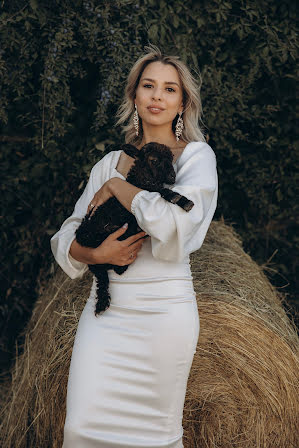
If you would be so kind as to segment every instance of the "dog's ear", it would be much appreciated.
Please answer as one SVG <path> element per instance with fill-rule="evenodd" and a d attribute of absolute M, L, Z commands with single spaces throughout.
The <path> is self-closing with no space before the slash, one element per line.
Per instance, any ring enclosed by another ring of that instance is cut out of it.
<path fill-rule="evenodd" d="M 135 159 L 139 157 L 140 153 L 140 151 L 134 146 L 130 144 L 123 144 L 121 148 L 127 155 Z"/>

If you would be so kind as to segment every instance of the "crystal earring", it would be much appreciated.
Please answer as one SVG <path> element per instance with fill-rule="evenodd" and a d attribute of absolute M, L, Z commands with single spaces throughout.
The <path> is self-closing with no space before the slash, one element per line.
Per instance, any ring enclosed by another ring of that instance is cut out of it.
<path fill-rule="evenodd" d="M 135 104 L 135 111 L 133 116 L 133 120 L 136 136 L 138 136 L 139 124 L 139 118 L 137 108 L 136 102 Z"/>
<path fill-rule="evenodd" d="M 178 142 L 184 127 L 183 119 L 181 118 L 182 112 L 179 113 L 179 117 L 178 119 L 175 127 L 176 131 L 175 130 L 176 139 Z"/>

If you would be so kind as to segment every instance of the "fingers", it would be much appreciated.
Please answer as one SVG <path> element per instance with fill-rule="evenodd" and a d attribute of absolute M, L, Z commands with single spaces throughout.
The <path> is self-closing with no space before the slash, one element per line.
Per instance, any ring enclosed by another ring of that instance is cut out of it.
<path fill-rule="evenodd" d="M 129 264 L 136 260 L 138 253 L 143 245 L 144 239 L 137 241 L 128 247 L 129 250 L 127 258 Z"/>
<path fill-rule="evenodd" d="M 122 248 L 123 257 L 124 257 L 122 261 L 122 265 L 128 265 L 132 263 L 137 259 L 138 253 L 142 247 L 145 240 L 144 238 L 139 238 L 139 240 L 129 245 Z M 126 242 L 129 238 L 127 239 L 120 242 L 121 244 L 126 243 Z M 140 232 L 143 233 L 145 232 Z"/>
<path fill-rule="evenodd" d="M 110 235 L 111 238 L 112 236 L 112 239 L 116 239 L 120 236 L 125 233 L 128 227 L 128 223 L 125 223 L 125 224 Z"/>
<path fill-rule="evenodd" d="M 96 193 L 91 201 L 88 206 L 87 211 L 88 212 L 92 211 L 91 212 L 90 216 L 91 216 L 95 213 L 96 209 L 104 203 L 100 196 Z"/>
<path fill-rule="evenodd" d="M 139 239 L 139 240 L 129 246 L 128 247 L 128 262 L 129 264 L 133 262 L 137 257 L 138 253 L 142 247 L 145 240 L 146 239 Z"/>
<path fill-rule="evenodd" d="M 111 263 L 122 266 L 128 265 L 132 263 L 136 260 L 138 254 L 145 240 L 146 232 L 142 231 L 123 240 L 118 240 L 121 235 L 125 233 L 128 227 L 127 223 L 121 227 L 107 237 L 107 240 L 111 239 L 109 240 L 117 241 L 117 246 L 113 245 L 113 246 L 117 260 L 116 263 L 113 256 Z M 111 245 L 111 243 L 106 242 Z"/>
<path fill-rule="evenodd" d="M 130 245 L 139 239 L 145 236 L 146 234 L 146 232 L 142 231 L 129 237 L 124 240 L 122 240 L 122 243 L 129 246 Z M 124 225 L 110 235 L 113 239 L 116 239 L 123 234 L 124 234 L 127 229 L 128 225 L 126 222 Z"/>
<path fill-rule="evenodd" d="M 95 198 L 93 198 L 89 204 L 87 210 L 90 211 L 95 205 Z"/>
<path fill-rule="evenodd" d="M 130 264 L 134 262 L 136 260 L 137 256 L 137 252 L 131 252 L 128 257 L 127 259 L 127 263 L 125 264 Z"/>
<path fill-rule="evenodd" d="M 92 209 L 94 213 L 94 209 L 96 205 L 95 202 L 95 200 L 93 199 L 88 206 L 87 210 L 87 214 L 88 212 L 89 214 Z"/>
<path fill-rule="evenodd" d="M 115 262 L 111 263 L 116 265 L 123 266 L 128 265 L 132 263 L 136 260 L 138 253 L 142 245 L 141 243 L 140 247 L 138 246 L 133 249 L 132 246 L 123 249 L 122 254 L 120 258 L 118 258 L 117 262 L 113 263 Z M 125 253 L 124 250 L 125 249 Z"/>
<path fill-rule="evenodd" d="M 124 242 L 130 246 L 132 244 L 136 241 L 145 236 L 146 234 L 147 236 L 146 232 L 142 231 L 138 233 L 131 236 L 127 238 L 122 242 Z"/>
<path fill-rule="evenodd" d="M 96 210 L 101 204 L 97 203 L 94 199 L 89 205 L 87 210 L 88 214 L 91 210 L 91 212 L 89 219 L 94 214 Z"/>
<path fill-rule="evenodd" d="M 146 239 L 140 239 L 134 243 L 132 243 L 132 244 L 128 246 L 128 249 L 130 253 L 135 252 L 137 249 L 137 253 L 139 251 L 143 244 L 145 240 Z"/>

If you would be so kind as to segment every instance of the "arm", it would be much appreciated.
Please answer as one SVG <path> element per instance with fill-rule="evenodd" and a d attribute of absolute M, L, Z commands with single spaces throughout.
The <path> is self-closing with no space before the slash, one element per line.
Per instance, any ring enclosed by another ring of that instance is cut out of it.
<path fill-rule="evenodd" d="M 88 248 L 82 248 L 81 255 L 76 260 L 75 258 L 78 253 L 73 244 L 72 253 L 70 253 L 70 249 L 75 237 L 75 233 L 87 211 L 87 207 L 96 190 L 97 186 L 96 178 L 100 187 L 103 180 L 104 157 L 93 167 L 87 184 L 81 196 L 76 203 L 74 210 L 71 216 L 65 220 L 60 229 L 51 239 L 51 248 L 54 256 L 57 262 L 67 275 L 73 279 L 81 276 L 88 270 L 87 261 L 90 261 L 89 257 L 90 255 Z"/>
<path fill-rule="evenodd" d="M 63 270 L 73 279 L 80 277 L 88 270 L 88 264 L 98 264 L 107 263 L 122 266 L 130 264 L 135 260 L 144 240 L 145 232 L 140 232 L 124 240 L 120 241 L 116 239 L 126 232 L 126 228 L 122 227 L 110 235 L 99 247 L 94 249 L 80 246 L 75 239 L 75 233 L 87 211 L 87 208 L 96 191 L 107 183 L 107 178 L 109 175 L 109 168 L 105 164 L 110 157 L 109 154 L 95 165 L 91 171 L 90 177 L 83 193 L 76 204 L 72 215 L 64 221 L 60 229 L 51 239 L 51 249 L 56 260 Z"/>
<path fill-rule="evenodd" d="M 78 242 L 74 239 L 71 244 L 69 252 L 69 255 L 74 259 L 78 261 L 86 264 L 105 263 L 103 257 L 98 256 L 96 262 L 96 258 L 95 249 L 81 246 Z"/>
<path fill-rule="evenodd" d="M 136 258 L 137 254 L 141 247 L 144 241 L 145 232 L 140 232 L 129 237 L 124 240 L 119 241 L 118 238 L 126 232 L 128 226 L 125 224 L 110 235 L 96 248 L 91 248 L 83 247 L 74 239 L 70 248 L 70 254 L 75 259 L 86 264 L 109 264 L 122 266 L 131 264 Z"/>
<path fill-rule="evenodd" d="M 136 194 L 142 191 L 141 189 L 131 184 L 124 180 L 117 177 L 115 177 L 106 181 L 102 186 L 94 195 L 88 206 L 88 212 L 91 211 L 91 204 L 93 204 L 92 210 L 91 217 L 96 209 L 103 204 L 109 199 L 114 196 L 115 196 L 122 205 L 131 213 L 131 205 L 132 201 Z"/>
<path fill-rule="evenodd" d="M 121 204 L 131 213 L 131 206 L 133 199 L 135 195 L 143 190 L 135 186 L 120 178 L 114 177 L 109 180 L 109 188 L 112 195 L 116 197 Z"/>
<path fill-rule="evenodd" d="M 212 149 L 208 144 L 201 142 L 195 142 L 184 158 L 184 162 L 178 171 L 175 185 L 171 188 L 194 202 L 194 206 L 188 213 L 179 207 L 164 200 L 159 193 L 142 190 L 135 195 L 131 203 L 131 211 L 135 216 L 140 227 L 151 236 L 152 252 L 154 257 L 168 261 L 181 262 L 188 255 L 201 247 L 217 206 L 218 184 L 215 155 Z"/>

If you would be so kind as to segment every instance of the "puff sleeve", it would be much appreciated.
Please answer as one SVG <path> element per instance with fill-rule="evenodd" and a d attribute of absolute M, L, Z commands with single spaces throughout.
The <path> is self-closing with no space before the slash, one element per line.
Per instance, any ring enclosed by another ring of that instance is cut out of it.
<path fill-rule="evenodd" d="M 107 170 L 104 163 L 107 161 L 108 154 L 95 164 L 91 171 L 88 182 L 81 196 L 76 203 L 72 215 L 64 221 L 60 229 L 50 240 L 51 249 L 57 262 L 68 276 L 73 279 L 80 277 L 88 270 L 88 265 L 74 259 L 69 253 L 70 247 L 75 237 L 75 233 L 87 211 L 88 205 L 92 199 L 96 191 L 98 191 L 107 179 Z"/>
<path fill-rule="evenodd" d="M 218 184 L 216 156 L 211 147 L 206 142 L 192 142 L 189 148 L 186 148 L 181 156 L 175 183 L 170 188 L 192 200 L 194 204 L 193 208 L 188 212 L 162 198 L 159 193 L 143 190 L 134 196 L 131 206 L 131 210 L 137 220 L 139 226 L 151 236 L 152 253 L 155 258 L 175 262 L 181 262 L 193 252 L 201 247 L 217 206 Z"/>

